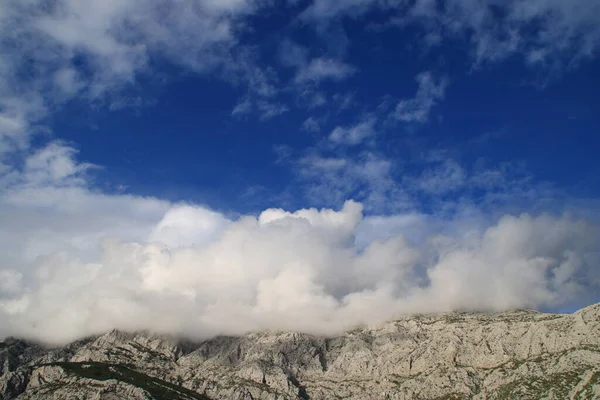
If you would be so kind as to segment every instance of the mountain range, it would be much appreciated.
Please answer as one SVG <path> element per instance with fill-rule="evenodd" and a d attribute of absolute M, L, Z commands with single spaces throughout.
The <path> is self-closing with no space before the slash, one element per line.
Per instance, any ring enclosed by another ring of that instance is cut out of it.
<path fill-rule="evenodd" d="M 257 332 L 238 337 L 223 336 L 201 341 L 147 332 L 125 332 L 116 330 L 97 336 L 80 339 L 63 347 L 52 347 L 16 338 L 8 338 L 0 342 L 0 400 L 19 399 L 204 399 L 258 400 L 409 399 L 600 399 L 600 303 L 570 314 L 550 314 L 529 310 L 519 310 L 496 313 L 460 312 L 407 316 L 376 326 L 361 326 L 335 337 L 322 337 L 296 332 Z"/>

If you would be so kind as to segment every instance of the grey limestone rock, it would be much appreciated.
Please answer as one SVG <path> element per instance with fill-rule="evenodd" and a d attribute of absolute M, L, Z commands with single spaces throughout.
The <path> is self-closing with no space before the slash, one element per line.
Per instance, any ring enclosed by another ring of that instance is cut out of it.
<path fill-rule="evenodd" d="M 379 326 L 364 326 L 330 338 L 290 332 L 258 332 L 239 337 L 220 337 L 194 344 L 169 337 L 143 332 L 128 332 L 113 331 L 97 337 L 83 339 L 62 348 L 51 349 L 21 340 L 8 339 L 0 343 L 0 399 L 203 399 L 262 400 L 396 399 L 600 399 L 600 303 L 568 315 L 548 314 L 525 310 L 497 313 L 475 313 L 459 312 L 403 317 Z"/>

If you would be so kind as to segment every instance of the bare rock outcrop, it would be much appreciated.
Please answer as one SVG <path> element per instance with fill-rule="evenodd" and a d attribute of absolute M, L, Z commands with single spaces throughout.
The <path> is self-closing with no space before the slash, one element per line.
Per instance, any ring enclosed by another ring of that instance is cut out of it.
<path fill-rule="evenodd" d="M 497 313 L 474 313 L 458 312 L 404 317 L 379 326 L 366 326 L 329 338 L 289 332 L 260 332 L 238 337 L 219 337 L 195 344 L 145 332 L 130 333 L 113 331 L 97 337 L 84 339 L 59 349 L 50 349 L 20 340 L 10 339 L 0 343 L 0 400 L 17 399 L 203 399 L 265 400 L 394 399 L 600 399 L 600 303 L 568 315 L 547 314 L 526 310 Z"/>

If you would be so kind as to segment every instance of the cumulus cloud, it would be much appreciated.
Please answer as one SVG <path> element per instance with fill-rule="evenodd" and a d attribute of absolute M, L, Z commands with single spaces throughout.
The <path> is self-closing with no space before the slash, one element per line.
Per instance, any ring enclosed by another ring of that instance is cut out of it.
<path fill-rule="evenodd" d="M 341 209 L 304 209 L 293 212 L 275 208 L 233 219 L 200 205 L 175 203 L 121 194 L 104 194 L 91 190 L 84 179 L 86 166 L 75 162 L 75 151 L 60 143 L 31 155 L 21 169 L 13 170 L 11 180 L 4 180 L 0 200 L 0 320 L 0 336 L 16 335 L 59 343 L 115 328 L 132 330 L 143 329 L 203 338 L 218 334 L 237 334 L 260 329 L 287 329 L 328 335 L 359 324 L 381 322 L 403 313 L 471 309 L 497 309 L 553 306 L 584 297 L 598 290 L 598 225 L 566 216 L 507 215 L 490 224 L 463 225 L 412 212 L 385 216 L 364 216 L 362 204 L 347 200 Z M 325 169 L 343 168 L 345 161 L 313 160 Z M 35 171 L 43 163 L 53 172 L 40 179 Z"/>
<path fill-rule="evenodd" d="M 131 83 L 149 70 L 154 55 L 199 73 L 218 70 L 226 80 L 246 85 L 248 92 L 233 114 L 255 110 L 265 118 L 287 111 L 285 106 L 274 101 L 276 76 L 269 69 L 258 68 L 250 50 L 239 47 L 238 32 L 244 28 L 241 18 L 257 12 L 263 1 L 161 0 L 149 5 L 138 0 L 90 2 L 63 0 L 51 2 L 6 0 L 0 4 L 0 156 L 9 154 L 19 161 L 0 165 L 0 337 L 14 335 L 58 343 L 116 328 L 130 330 L 145 329 L 199 338 L 264 329 L 285 329 L 329 335 L 358 324 L 381 322 L 403 313 L 468 309 L 494 309 L 553 306 L 587 298 L 598 290 L 598 223 L 565 215 L 507 215 L 495 219 L 468 220 L 417 213 L 405 189 L 394 176 L 395 162 L 373 152 L 345 155 L 309 154 L 291 162 L 313 198 L 341 207 L 288 211 L 276 208 L 234 218 L 199 204 L 175 203 L 155 198 L 102 192 L 89 182 L 97 166 L 77 161 L 77 150 L 66 143 L 54 140 L 35 150 L 29 147 L 30 136 L 55 108 L 74 97 L 96 101 Z M 508 17 L 523 22 L 545 16 L 563 28 L 562 42 L 537 32 L 544 43 L 569 53 L 575 44 L 595 50 L 594 25 L 582 31 L 579 25 L 587 16 L 549 1 L 536 0 L 532 6 L 515 7 Z M 280 61 L 295 69 L 295 83 L 307 87 L 326 80 L 343 80 L 356 73 L 356 68 L 327 56 L 310 59 L 305 50 L 290 44 Z M 446 82 L 422 73 L 415 98 L 401 101 L 396 110 L 397 119 L 409 122 L 426 122 L 431 108 L 444 96 Z M 444 194 L 469 181 L 460 166 L 449 163 L 427 173 L 418 189 L 425 193 Z M 357 16 L 374 5 L 396 6 L 398 2 L 355 0 L 343 4 L 319 0 L 312 7 L 314 16 L 332 17 L 346 9 Z M 354 145 L 372 137 L 374 122 L 367 121 L 353 127 L 341 127 L 330 134 L 332 143 Z M 439 10 L 421 8 L 421 18 L 432 18 L 448 30 Z M 547 47 L 532 47 L 531 61 L 545 60 Z M 491 38 L 491 45 L 479 51 L 488 60 L 500 48 Z M 459 32 L 481 26 L 459 19 Z M 342 109 L 351 103 L 351 97 L 337 99 Z M 530 49 L 518 38 L 513 49 Z M 289 151 L 280 147 L 280 163 Z M 489 184 L 491 174 L 477 178 Z M 311 122 L 307 129 L 319 128 Z"/>
<path fill-rule="evenodd" d="M 428 121 L 431 110 L 437 103 L 438 101 L 443 99 L 448 82 L 445 78 L 436 78 L 429 72 L 424 72 L 417 75 L 416 80 L 418 84 L 417 92 L 414 98 L 401 100 L 396 106 L 393 116 L 400 121 L 412 123 L 423 123 Z"/>

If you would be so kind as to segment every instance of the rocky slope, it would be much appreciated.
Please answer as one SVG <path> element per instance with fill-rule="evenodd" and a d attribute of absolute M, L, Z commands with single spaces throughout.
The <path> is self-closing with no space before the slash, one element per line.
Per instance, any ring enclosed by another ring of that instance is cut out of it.
<path fill-rule="evenodd" d="M 115 331 L 97 337 L 81 340 L 59 349 L 50 349 L 20 340 L 10 339 L 0 342 L 0 399 L 231 399 L 239 400 L 262 399 L 512 399 L 600 399 L 600 303 L 569 315 L 546 314 L 530 311 L 517 311 L 494 314 L 476 313 L 452 313 L 406 317 L 380 326 L 356 329 L 333 339 L 295 333 L 255 333 L 240 337 L 221 337 L 195 344 L 146 333 L 127 333 Z"/>

